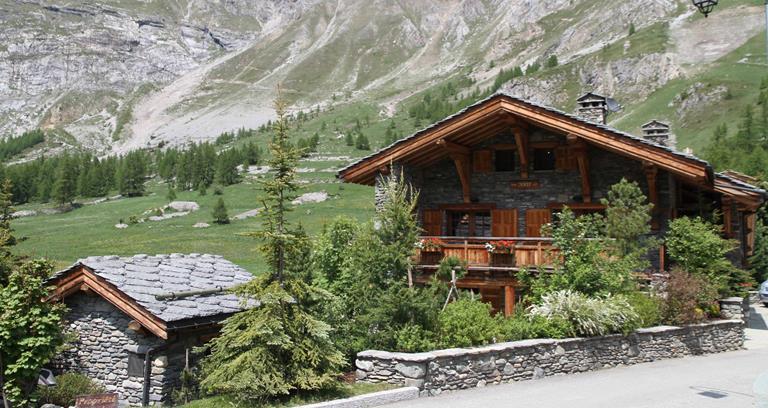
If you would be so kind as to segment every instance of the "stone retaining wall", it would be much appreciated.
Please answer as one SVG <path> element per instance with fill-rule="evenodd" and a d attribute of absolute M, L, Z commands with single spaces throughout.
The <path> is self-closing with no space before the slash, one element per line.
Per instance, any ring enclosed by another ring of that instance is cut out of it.
<path fill-rule="evenodd" d="M 630 335 L 612 335 L 600 337 L 564 339 L 541 339 L 502 343 L 475 348 L 441 350 L 422 353 L 393 353 L 381 351 L 365 351 L 358 354 L 356 362 L 358 382 L 379 383 L 384 382 L 399 385 L 418 387 L 423 395 L 437 395 L 444 391 L 480 387 L 491 384 L 533 379 L 559 374 L 575 373 L 666 359 L 736 350 L 742 349 L 744 340 L 744 326 L 742 320 L 720 320 L 701 324 L 682 327 L 662 326 L 638 330 Z"/>

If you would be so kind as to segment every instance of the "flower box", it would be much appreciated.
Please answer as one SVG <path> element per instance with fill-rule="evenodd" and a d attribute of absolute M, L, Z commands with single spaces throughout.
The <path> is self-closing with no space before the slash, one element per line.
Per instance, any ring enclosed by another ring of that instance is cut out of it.
<path fill-rule="evenodd" d="M 491 253 L 491 265 L 499 267 L 512 267 L 516 266 L 516 261 L 514 252 L 508 252 L 504 253 Z"/>
<path fill-rule="evenodd" d="M 439 265 L 443 258 L 443 251 L 426 251 L 422 250 L 420 254 L 420 264 L 425 265 Z"/>

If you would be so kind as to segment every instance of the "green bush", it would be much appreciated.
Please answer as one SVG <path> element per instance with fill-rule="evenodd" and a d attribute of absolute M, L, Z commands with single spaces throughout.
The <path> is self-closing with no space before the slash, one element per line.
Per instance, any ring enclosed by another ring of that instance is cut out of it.
<path fill-rule="evenodd" d="M 500 340 L 507 341 L 514 341 L 539 338 L 565 338 L 573 331 L 568 322 L 561 319 L 548 319 L 537 316 L 527 316 L 523 314 L 516 314 L 515 316 L 501 320 L 500 336 Z"/>
<path fill-rule="evenodd" d="M 492 317 L 491 312 L 491 306 L 479 300 L 465 297 L 449 304 L 439 316 L 439 342 L 441 347 L 466 347 L 492 343 L 501 333 L 500 317 Z"/>
<path fill-rule="evenodd" d="M 434 350 L 437 346 L 434 333 L 425 329 L 418 325 L 409 323 L 398 330 L 395 336 L 396 340 L 396 350 L 403 352 L 420 352 Z"/>
<path fill-rule="evenodd" d="M 613 333 L 628 332 L 636 328 L 639 317 L 624 296 L 613 296 L 601 298 L 595 297 L 589 297 L 581 293 L 568 290 L 561 290 L 544 295 L 539 303 L 531 306 L 529 310 L 530 316 L 541 317 L 551 320 L 561 319 L 569 323 L 571 327 L 571 335 L 578 336 L 599 336 Z"/>
<path fill-rule="evenodd" d="M 56 377 L 57 385 L 53 387 L 39 387 L 38 392 L 39 402 L 42 404 L 52 404 L 65 407 L 74 406 L 76 401 L 76 397 L 80 395 L 97 394 L 106 392 L 103 386 L 95 382 L 85 375 L 78 373 L 66 373 Z"/>
<path fill-rule="evenodd" d="M 633 309 L 638 314 L 638 319 L 637 323 L 639 327 L 652 327 L 661 324 L 662 320 L 662 300 L 658 297 L 640 292 L 633 292 L 626 295 L 627 300 Z"/>

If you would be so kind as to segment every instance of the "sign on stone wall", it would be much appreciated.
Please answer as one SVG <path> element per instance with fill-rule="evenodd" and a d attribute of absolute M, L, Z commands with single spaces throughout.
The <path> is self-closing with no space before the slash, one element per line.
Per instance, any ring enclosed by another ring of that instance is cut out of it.
<path fill-rule="evenodd" d="M 114 393 L 106 393 L 104 394 L 99 394 L 80 396 L 76 397 L 76 408 L 118 408 L 118 394 Z"/>
<path fill-rule="evenodd" d="M 537 180 L 516 180 L 512 181 L 510 185 L 513 190 L 526 190 L 537 189 L 541 188 L 541 183 Z"/>

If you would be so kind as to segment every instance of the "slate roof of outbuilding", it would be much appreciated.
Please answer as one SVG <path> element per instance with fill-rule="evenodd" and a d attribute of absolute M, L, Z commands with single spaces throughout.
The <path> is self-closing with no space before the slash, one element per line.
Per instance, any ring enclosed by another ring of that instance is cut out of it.
<path fill-rule="evenodd" d="M 208 290 L 221 288 L 226 289 L 248 282 L 253 278 L 252 274 L 242 268 L 218 255 L 196 254 L 172 254 L 168 255 L 137 255 L 130 257 L 106 256 L 94 256 L 79 260 L 73 267 L 55 274 L 51 279 L 55 279 L 80 266 L 85 266 L 133 299 L 154 315 L 168 323 L 191 319 L 234 313 L 243 309 L 242 304 L 237 296 L 226 292 L 159 300 L 157 295 L 168 295 L 173 293 Z"/>

